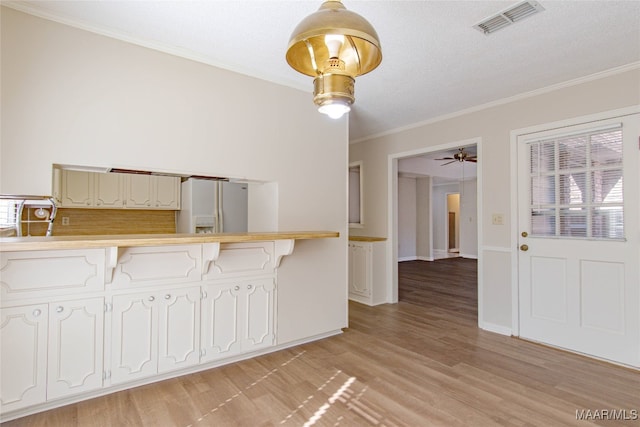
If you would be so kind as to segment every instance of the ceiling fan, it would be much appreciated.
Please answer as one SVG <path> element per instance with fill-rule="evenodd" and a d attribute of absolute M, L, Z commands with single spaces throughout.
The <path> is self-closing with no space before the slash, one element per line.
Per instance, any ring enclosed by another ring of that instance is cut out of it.
<path fill-rule="evenodd" d="M 445 160 L 450 160 L 450 161 L 441 165 L 442 166 L 447 165 L 451 163 L 458 162 L 464 162 L 466 161 L 476 163 L 477 161 L 477 156 L 471 155 L 465 151 L 463 146 L 462 148 L 459 148 L 459 152 L 455 153 L 452 157 L 447 157 L 435 159 L 440 161 Z"/>

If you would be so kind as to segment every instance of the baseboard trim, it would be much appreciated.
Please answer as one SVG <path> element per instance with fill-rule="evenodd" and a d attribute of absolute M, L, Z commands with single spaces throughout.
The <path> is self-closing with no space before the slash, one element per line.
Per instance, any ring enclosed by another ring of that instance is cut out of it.
<path fill-rule="evenodd" d="M 478 256 L 476 255 L 464 254 L 462 253 L 461 252 L 460 257 L 468 259 L 473 259 L 477 260 L 478 258 Z"/>
<path fill-rule="evenodd" d="M 512 330 L 510 327 L 506 327 L 501 325 L 494 324 L 489 322 L 479 322 L 479 328 L 487 331 L 492 332 L 499 334 L 508 336 L 512 336 Z"/>
<path fill-rule="evenodd" d="M 417 260 L 426 261 L 434 261 L 434 258 L 432 257 L 423 257 L 419 256 L 418 255 Z"/>
<path fill-rule="evenodd" d="M 400 257 L 398 258 L 398 262 L 411 261 L 419 260 L 418 259 L 418 257 L 414 256 L 410 256 L 408 257 Z"/>

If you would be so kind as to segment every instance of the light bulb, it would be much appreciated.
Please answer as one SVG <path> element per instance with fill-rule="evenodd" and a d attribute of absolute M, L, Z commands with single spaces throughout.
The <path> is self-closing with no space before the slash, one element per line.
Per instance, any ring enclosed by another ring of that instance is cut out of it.
<path fill-rule="evenodd" d="M 342 117 L 346 113 L 350 111 L 350 107 L 342 103 L 338 103 L 334 102 L 328 104 L 322 105 L 317 109 L 320 113 L 328 115 L 331 119 L 338 119 Z"/>
<path fill-rule="evenodd" d="M 325 43 L 329 51 L 329 58 L 338 58 L 340 50 L 344 42 L 344 35 L 328 34 L 325 37 Z"/>

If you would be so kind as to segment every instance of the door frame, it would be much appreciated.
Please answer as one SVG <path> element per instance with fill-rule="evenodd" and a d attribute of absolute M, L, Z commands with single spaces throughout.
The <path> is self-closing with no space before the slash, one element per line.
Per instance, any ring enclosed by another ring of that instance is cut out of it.
<path fill-rule="evenodd" d="M 566 127 L 592 123 L 596 126 L 598 122 L 640 113 L 640 106 L 632 106 L 618 109 L 541 124 L 510 131 L 510 194 L 511 204 L 510 208 L 511 222 L 511 238 L 510 243 L 511 253 L 512 313 L 512 336 L 520 336 L 519 309 L 519 292 L 520 288 L 519 279 L 518 246 L 518 235 L 520 228 L 518 210 L 518 138 L 529 134 L 556 129 L 560 130 Z M 635 219 L 640 222 L 640 217 Z"/>
<path fill-rule="evenodd" d="M 477 241 L 478 265 L 478 325 L 483 317 L 482 291 L 483 287 L 482 274 L 482 253 L 479 249 L 483 240 L 482 223 L 482 172 L 483 168 L 482 157 L 482 137 L 474 138 L 446 143 L 388 155 L 388 183 L 387 192 L 388 198 L 387 207 L 388 211 L 387 232 L 387 243 L 386 254 L 388 267 L 387 272 L 387 302 L 392 303 L 398 303 L 398 160 L 444 150 L 456 149 L 462 146 L 476 145 L 479 162 L 477 169 L 477 179 L 476 190 L 478 195 L 476 208 L 478 237 Z"/>

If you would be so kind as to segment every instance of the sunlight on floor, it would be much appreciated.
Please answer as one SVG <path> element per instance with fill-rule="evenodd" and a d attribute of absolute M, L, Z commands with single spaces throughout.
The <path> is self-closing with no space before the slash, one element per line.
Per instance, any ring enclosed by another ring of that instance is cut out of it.
<path fill-rule="evenodd" d="M 352 425 L 356 419 L 359 425 L 371 425 L 384 426 L 386 419 L 382 413 L 363 400 L 368 389 L 367 385 L 360 383 L 355 376 L 351 376 L 337 368 L 334 373 L 323 382 L 316 385 L 316 391 L 300 400 L 296 406 L 280 420 L 279 425 L 302 425 L 306 427 L 317 425 Z M 197 427 L 201 425 L 215 425 L 217 413 L 242 395 L 246 399 L 249 390 L 259 385 L 270 387 L 269 381 L 280 382 L 284 378 L 290 377 L 293 373 L 287 371 L 287 367 L 295 363 L 304 362 L 304 350 L 284 362 L 274 367 L 239 391 L 220 402 L 192 423 L 184 427 Z M 298 370 L 301 366 L 291 366 L 292 371 Z"/>

